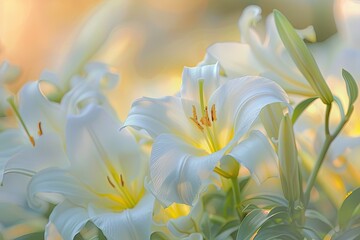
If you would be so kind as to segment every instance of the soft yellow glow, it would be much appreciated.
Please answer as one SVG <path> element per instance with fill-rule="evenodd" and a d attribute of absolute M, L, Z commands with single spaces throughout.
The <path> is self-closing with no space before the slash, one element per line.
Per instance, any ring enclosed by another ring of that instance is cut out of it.
<path fill-rule="evenodd" d="M 176 219 L 180 217 L 186 216 L 190 213 L 191 207 L 185 204 L 182 204 L 174 203 L 169 206 L 170 207 L 164 208 L 162 206 L 158 206 L 159 208 L 154 207 L 159 211 L 155 211 L 153 216 L 153 220 L 158 223 L 165 223 L 170 220 L 172 219 Z"/>

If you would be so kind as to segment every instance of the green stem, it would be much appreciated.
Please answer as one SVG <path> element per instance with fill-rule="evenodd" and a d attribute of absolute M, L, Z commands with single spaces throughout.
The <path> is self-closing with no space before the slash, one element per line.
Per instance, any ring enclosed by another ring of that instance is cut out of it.
<path fill-rule="evenodd" d="M 18 110 L 13 97 L 9 97 L 7 100 L 17 117 L 20 121 L 20 122 L 26 133 L 32 145 L 35 146 L 35 142 L 33 136 L 31 136 L 30 132 L 29 132 L 27 127 L 26 127 L 25 123 L 22 118 Z"/>
<path fill-rule="evenodd" d="M 237 177 L 232 177 L 231 180 L 233 192 L 235 202 L 235 206 L 238 216 L 240 220 L 241 221 L 242 221 L 244 216 L 243 215 L 240 192 L 240 188 L 237 179 Z"/>
<path fill-rule="evenodd" d="M 330 114 L 332 106 L 331 104 L 327 105 L 326 104 L 326 108 L 325 123 L 325 135 L 326 137 L 330 136 L 329 122 L 330 120 L 329 121 L 330 117 Z"/>
<path fill-rule="evenodd" d="M 342 120 L 333 134 L 330 133 L 329 126 L 329 120 L 331 108 L 331 105 L 327 105 L 326 111 L 325 128 L 325 132 L 326 138 L 314 167 L 314 168 L 311 173 L 308 181 L 304 195 L 305 201 L 305 206 L 307 206 L 309 202 L 310 198 L 310 194 L 312 189 L 314 185 L 319 171 L 325 158 L 327 152 L 331 144 L 343 128 L 349 119 L 352 112 L 353 111 L 348 111 L 348 112 L 343 120 Z"/>

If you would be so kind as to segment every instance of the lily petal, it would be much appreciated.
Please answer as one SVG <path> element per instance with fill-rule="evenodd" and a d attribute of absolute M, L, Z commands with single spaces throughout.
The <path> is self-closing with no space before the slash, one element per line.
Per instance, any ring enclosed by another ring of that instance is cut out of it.
<path fill-rule="evenodd" d="M 118 239 L 121 235 L 121 239 L 128 240 L 138 240 L 149 239 L 150 235 L 150 230 L 154 200 L 153 196 L 147 193 L 136 206 L 132 209 L 128 209 L 118 213 L 114 212 L 106 212 L 102 209 L 97 208 L 91 205 L 89 208 L 89 215 L 93 223 L 101 230 L 108 240 L 114 240 Z"/>
<path fill-rule="evenodd" d="M 63 115 L 59 105 L 48 100 L 42 93 L 40 89 L 40 82 L 32 82 L 24 85 L 19 94 L 19 110 L 20 114 L 24 121 L 31 135 L 35 136 L 37 135 L 38 127 L 40 121 L 44 132 L 54 132 L 60 133 L 64 132 L 63 126 L 65 125 L 65 116 Z"/>
<path fill-rule="evenodd" d="M 123 126 L 129 126 L 134 127 L 138 129 L 143 129 L 147 131 L 152 138 L 156 138 L 159 134 L 168 133 L 173 134 L 179 136 L 194 136 L 194 132 L 197 132 L 193 125 L 191 125 L 189 120 L 183 110 L 181 101 L 179 97 L 167 96 L 169 97 L 158 98 L 160 99 L 148 98 L 144 97 L 135 101 L 132 105 L 130 112 Z M 189 113 L 191 117 L 191 110 Z"/>
<path fill-rule="evenodd" d="M 334 12 L 337 28 L 341 35 L 349 45 L 356 48 L 360 40 L 360 36 L 359 31 L 356 31 L 360 23 L 360 4 L 358 1 L 348 0 L 336 0 L 334 6 Z"/>
<path fill-rule="evenodd" d="M 251 48 L 248 45 L 235 42 L 226 42 L 222 43 L 216 43 L 211 46 L 207 50 L 207 54 L 219 62 L 222 68 L 224 68 L 227 77 L 232 78 L 247 75 L 258 75 L 261 68 L 258 63 L 252 56 Z"/>
<path fill-rule="evenodd" d="M 225 148 L 210 155 L 202 149 L 196 148 L 173 135 L 167 134 L 161 134 L 155 140 L 151 155 L 150 172 L 152 184 L 152 190 L 163 204 L 168 205 L 174 202 L 191 205 L 196 198 L 203 184 L 209 181 L 209 176 L 211 175 L 216 164 L 227 149 Z"/>
<path fill-rule="evenodd" d="M 79 32 L 73 44 L 66 57 L 66 61 L 64 61 L 59 72 L 59 79 L 61 83 L 54 83 L 60 86 L 64 92 L 69 89 L 72 76 L 77 75 L 84 66 L 99 50 L 106 41 L 112 32 L 122 21 L 126 17 L 127 1 L 125 0 L 113 0 L 104 2 L 87 20 L 86 23 Z"/>
<path fill-rule="evenodd" d="M 286 93 L 274 82 L 268 79 L 261 77 L 244 77 L 230 80 L 215 91 L 210 100 L 210 105 L 215 104 L 217 111 L 218 119 L 215 123 L 219 133 L 226 140 L 223 142 L 228 142 L 232 138 L 232 134 L 229 130 L 229 126 L 233 126 L 237 138 L 239 139 L 243 134 L 249 130 L 263 108 L 269 104 L 277 102 L 288 104 L 288 98 Z"/>
<path fill-rule="evenodd" d="M 134 138 L 126 128 L 119 132 L 118 130 L 121 126 L 120 122 L 112 115 L 105 111 L 102 107 L 95 105 L 90 105 L 79 115 L 69 117 L 66 129 L 67 149 L 68 155 L 72 165 L 71 170 L 75 176 L 79 176 L 80 180 L 90 185 L 95 189 L 103 189 L 104 183 L 111 188 L 107 181 L 107 177 L 114 173 L 121 174 L 125 181 L 131 181 L 139 176 L 143 175 L 146 170 L 146 162 L 140 157 L 140 150 Z M 89 172 L 98 174 L 95 179 Z M 110 159 L 118 159 L 118 161 L 110 161 Z M 84 172 L 84 165 L 88 170 Z M 142 171 L 139 170 L 139 166 L 141 166 Z"/>
<path fill-rule="evenodd" d="M 200 94 L 200 89 L 199 82 L 203 80 L 203 99 L 206 104 L 212 93 L 219 87 L 220 83 L 219 72 L 220 69 L 217 63 L 213 65 L 208 65 L 193 67 L 185 67 L 183 71 L 182 78 L 182 84 L 180 92 L 181 97 L 185 113 L 188 113 L 191 117 L 192 110 L 192 106 L 195 105 L 200 110 L 199 101 L 200 97 L 199 92 Z"/>
<path fill-rule="evenodd" d="M 273 149 L 268 141 L 264 135 L 259 131 L 252 131 L 249 136 L 249 137 L 242 141 L 232 149 L 228 155 L 232 156 L 235 159 L 241 164 L 245 166 L 250 172 L 256 181 L 260 184 L 268 178 L 278 176 L 277 165 L 277 157 Z"/>
<path fill-rule="evenodd" d="M 45 239 L 49 239 L 50 227 L 51 223 L 53 223 L 58 231 L 61 235 L 63 239 L 73 239 L 78 234 L 88 221 L 89 217 L 87 211 L 83 208 L 78 207 L 74 204 L 70 202 L 65 200 L 65 201 L 59 204 L 53 209 L 51 214 L 49 218 L 49 222 L 47 225 L 45 232 Z"/>
<path fill-rule="evenodd" d="M 93 202 L 97 200 L 96 196 L 91 192 L 84 187 L 78 180 L 67 171 L 62 169 L 56 168 L 49 168 L 39 172 L 32 178 L 28 186 L 28 197 L 29 203 L 32 207 L 37 208 L 41 207 L 42 203 L 38 197 L 37 198 L 38 194 L 41 194 L 41 199 L 45 199 L 49 202 L 57 203 L 58 199 L 59 199 L 57 194 L 60 194 L 64 196 L 69 200 L 75 204 L 82 205 L 91 201 Z M 104 200 L 103 204 L 107 203 Z"/>
<path fill-rule="evenodd" d="M 51 167 L 61 167 L 69 165 L 66 155 L 63 148 L 63 144 L 61 140 L 58 135 L 52 134 L 47 134 L 38 138 L 35 147 L 29 145 L 25 146 L 16 154 L 11 157 L 7 162 L 5 166 L 5 170 L 10 169 L 19 169 L 26 168 L 26 170 L 33 172 L 37 172 L 46 168 Z"/>

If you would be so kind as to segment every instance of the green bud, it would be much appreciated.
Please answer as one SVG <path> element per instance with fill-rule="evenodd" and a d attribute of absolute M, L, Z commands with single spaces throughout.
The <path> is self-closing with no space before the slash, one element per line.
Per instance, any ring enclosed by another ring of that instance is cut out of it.
<path fill-rule="evenodd" d="M 288 52 L 300 71 L 307 80 L 311 86 L 325 104 L 330 104 L 333 100 L 333 96 L 316 63 L 314 58 L 304 42 L 298 35 L 295 30 L 285 16 L 278 11 L 279 10 L 274 10 L 274 15 L 275 21 L 279 35 Z"/>
<path fill-rule="evenodd" d="M 299 201 L 302 197 L 301 177 L 299 169 L 298 161 L 298 157 L 294 134 L 293 129 L 292 123 L 290 118 L 287 113 L 283 118 L 280 125 L 278 149 L 280 178 L 284 195 L 284 196 L 289 202 L 290 207 L 294 207 L 295 203 Z"/>

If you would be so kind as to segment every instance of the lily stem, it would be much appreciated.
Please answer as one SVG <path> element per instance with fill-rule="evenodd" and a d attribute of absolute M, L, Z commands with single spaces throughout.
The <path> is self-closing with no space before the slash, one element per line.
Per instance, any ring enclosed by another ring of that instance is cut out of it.
<path fill-rule="evenodd" d="M 233 192 L 235 203 L 235 207 L 240 221 L 242 221 L 244 216 L 241 202 L 240 189 L 239 184 L 237 178 L 238 177 L 232 177 L 231 180 Z"/>
<path fill-rule="evenodd" d="M 325 158 L 327 152 L 331 144 L 343 128 L 348 121 L 352 112 L 351 110 L 347 112 L 346 116 L 342 119 L 340 123 L 336 129 L 333 134 L 330 133 L 329 124 L 331 108 L 331 104 L 327 104 L 326 108 L 325 123 L 325 141 L 322 147 L 319 155 L 315 164 L 314 168 L 311 173 L 307 183 L 306 189 L 304 195 L 305 202 L 305 206 L 307 206 L 309 202 L 310 198 L 310 194 L 312 189 L 313 188 L 319 171 Z"/>

